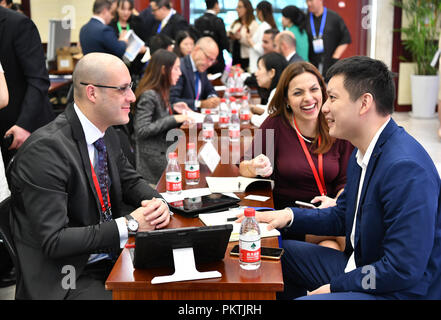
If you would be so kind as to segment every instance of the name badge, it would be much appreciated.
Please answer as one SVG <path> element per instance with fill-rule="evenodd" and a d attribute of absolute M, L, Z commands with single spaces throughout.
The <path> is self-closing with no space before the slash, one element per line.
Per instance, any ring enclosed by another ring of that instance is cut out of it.
<path fill-rule="evenodd" d="M 324 52 L 324 43 L 322 38 L 317 38 L 319 39 L 314 39 L 312 43 L 313 43 L 313 47 L 314 53 L 319 54 Z"/>

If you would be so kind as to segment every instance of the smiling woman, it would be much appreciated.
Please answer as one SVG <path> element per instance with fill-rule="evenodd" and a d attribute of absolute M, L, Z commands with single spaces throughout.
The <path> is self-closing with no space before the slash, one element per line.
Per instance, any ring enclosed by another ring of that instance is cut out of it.
<path fill-rule="evenodd" d="M 312 64 L 305 62 L 298 62 L 289 65 L 282 74 L 277 86 L 273 99 L 269 103 L 269 116 L 263 123 L 260 128 L 264 131 L 262 135 L 255 136 L 251 151 L 251 160 L 244 160 L 240 165 L 240 172 L 242 176 L 253 177 L 260 172 L 273 172 L 271 177 L 276 182 L 273 192 L 275 208 L 280 209 L 296 206 L 295 201 L 311 202 L 321 202 L 320 208 L 335 205 L 335 200 L 342 191 L 346 183 L 346 166 L 353 148 L 351 144 L 343 140 L 333 139 L 329 136 L 327 122 L 321 111 L 323 102 L 327 99 L 325 83 L 319 72 Z M 344 238 L 327 237 L 322 238 L 307 236 L 306 240 L 311 242 L 334 241 L 322 244 L 340 250 L 344 250 Z M 305 235 L 284 235 L 284 237 L 299 239 L 305 239 Z M 267 137 L 272 130 L 273 141 L 267 141 Z M 268 161 L 262 161 L 262 157 L 273 159 L 272 163 Z M 274 150 L 266 150 L 269 145 L 274 146 Z M 275 170 L 267 170 L 267 166 L 272 166 Z"/>

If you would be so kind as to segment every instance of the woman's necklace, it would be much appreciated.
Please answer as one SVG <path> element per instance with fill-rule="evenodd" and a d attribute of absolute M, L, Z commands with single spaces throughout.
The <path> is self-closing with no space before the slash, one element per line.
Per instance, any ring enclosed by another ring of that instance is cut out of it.
<path fill-rule="evenodd" d="M 293 120 L 294 128 L 301 138 L 305 141 L 309 143 L 312 143 L 312 141 L 304 137 L 301 133 L 297 127 L 294 116 L 293 114 Z"/>

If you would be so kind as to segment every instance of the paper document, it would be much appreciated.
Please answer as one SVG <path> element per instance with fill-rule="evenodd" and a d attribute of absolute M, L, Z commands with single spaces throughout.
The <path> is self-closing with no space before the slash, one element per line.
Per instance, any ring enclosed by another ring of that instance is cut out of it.
<path fill-rule="evenodd" d="M 187 111 L 187 113 L 186 113 L 192 120 L 192 122 L 197 123 L 203 123 L 205 116 L 205 114 L 200 113 L 192 111 Z M 219 121 L 219 115 L 217 114 L 210 114 L 211 117 L 214 123 Z"/>
<path fill-rule="evenodd" d="M 209 188 L 212 193 L 237 192 L 245 192 L 247 187 L 254 183 L 261 183 L 263 182 L 271 184 L 271 189 L 275 188 L 274 187 L 274 181 L 269 179 L 263 179 L 249 178 L 241 176 L 236 177 L 205 177 Z"/>
<path fill-rule="evenodd" d="M 178 195 L 173 195 L 166 193 L 168 192 L 160 193 L 161 195 L 168 203 L 183 200 L 186 198 L 195 198 L 204 196 L 212 194 L 208 188 L 194 188 L 196 189 L 192 189 L 182 190 L 182 192 Z"/>
<path fill-rule="evenodd" d="M 228 221 L 236 217 L 239 213 L 243 212 L 243 208 L 235 208 L 230 210 L 220 212 L 203 214 L 199 214 L 199 218 L 206 226 L 210 226 L 228 224 L 233 224 L 233 229 L 229 241 L 238 241 L 239 239 L 240 228 L 241 224 L 233 221 Z M 259 226 L 261 234 L 261 238 L 268 237 L 279 236 L 280 232 L 276 229 L 269 231 L 267 230 L 268 224 L 266 223 L 259 223 Z"/>
<path fill-rule="evenodd" d="M 220 73 L 211 74 L 207 74 L 207 76 L 208 80 L 212 81 L 216 79 L 221 77 L 222 75 L 222 73 L 218 72 Z"/>
<path fill-rule="evenodd" d="M 135 34 L 133 30 L 129 30 L 127 33 L 125 38 L 128 40 L 126 51 L 124 54 L 124 57 L 131 62 L 134 60 L 140 51 L 142 47 L 145 43 Z"/>
<path fill-rule="evenodd" d="M 244 198 L 244 199 L 249 200 L 259 201 L 264 202 L 271 198 L 270 197 L 257 195 L 249 195 Z"/>

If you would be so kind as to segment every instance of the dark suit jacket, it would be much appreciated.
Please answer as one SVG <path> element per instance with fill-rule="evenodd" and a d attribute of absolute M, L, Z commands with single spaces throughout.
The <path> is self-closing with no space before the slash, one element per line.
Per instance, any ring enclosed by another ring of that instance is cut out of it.
<path fill-rule="evenodd" d="M 160 33 L 164 34 L 171 38 L 173 40 L 175 40 L 177 35 L 179 31 L 187 30 L 189 27 L 189 25 L 187 21 L 184 17 L 177 13 L 173 14 L 175 15 L 172 15 L 166 25 L 161 29 Z M 155 22 L 152 28 L 151 32 L 152 32 L 151 36 L 157 34 L 157 30 L 161 22 L 162 21 L 155 20 Z"/>
<path fill-rule="evenodd" d="M 195 103 L 194 103 L 196 98 L 195 91 L 195 78 L 189 54 L 181 59 L 181 65 L 180 65 L 182 73 L 176 85 L 171 88 L 170 95 L 170 100 L 171 104 L 181 101 L 185 102 L 191 109 L 196 110 Z M 210 81 L 208 80 L 206 72 L 200 73 L 201 87 L 201 91 L 200 95 L 199 100 L 203 100 L 207 99 L 211 95 L 217 95 Z"/>
<path fill-rule="evenodd" d="M 94 186 L 91 174 L 91 166 L 83 129 L 72 105 L 69 105 L 66 110 L 51 123 L 32 134 L 19 150 L 13 163 L 11 174 L 12 205 L 11 226 L 13 237 L 17 250 L 21 274 L 17 282 L 16 297 L 23 299 L 63 299 L 67 292 L 61 285 L 64 276 L 63 267 L 69 265 L 74 267 L 77 280 L 85 266 L 91 253 L 119 252 L 120 240 L 117 224 L 114 220 L 100 223 L 100 204 Z M 110 197 L 114 219 L 128 214 L 122 208 L 123 202 L 138 208 L 142 200 L 161 196 L 147 184 L 128 162 L 127 158 L 123 155 L 118 137 L 113 128 L 109 128 L 104 137 L 108 152 L 108 164 L 111 183 Z"/>
<path fill-rule="evenodd" d="M 294 62 L 303 61 L 305 60 L 302 57 L 296 53 L 290 58 L 290 61 L 289 59 L 288 64 L 290 64 Z"/>
<path fill-rule="evenodd" d="M 441 299 L 441 183 L 440 178 L 431 158 L 418 142 L 391 120 L 381 134 L 375 146 L 367 168 L 358 208 L 355 236 L 355 249 L 351 246 L 350 237 L 354 220 L 361 169 L 356 162 L 354 151 L 349 162 L 347 172 L 347 183 L 344 191 L 338 199 L 336 207 L 312 211 L 293 208 L 295 218 L 290 231 L 320 235 L 346 235 L 346 253 L 348 257 L 355 250 L 356 269 L 331 279 L 331 292 L 361 292 L 385 296 L 397 299 Z M 362 268 L 369 265 L 375 269 L 375 289 L 363 289 L 363 279 L 368 273 Z"/>
<path fill-rule="evenodd" d="M 126 45 L 124 41 L 119 41 L 115 33 L 111 27 L 104 24 L 95 18 L 91 18 L 88 23 L 81 28 L 79 38 L 80 38 L 80 42 L 84 55 L 93 52 L 99 52 L 112 54 L 121 58 L 124 54 L 126 49 Z"/>
<path fill-rule="evenodd" d="M 50 84 L 46 67 L 45 58 L 43 49 L 38 31 L 34 23 L 27 17 L 12 10 L 0 7 L 0 60 L 5 72 L 5 76 L 9 92 L 9 105 L 0 110 L 0 137 L 4 136 L 5 132 L 15 124 L 31 132 L 53 120 L 54 116 L 51 105 L 48 98 L 48 91 Z M 5 150 L 3 156 L 7 155 Z"/>

